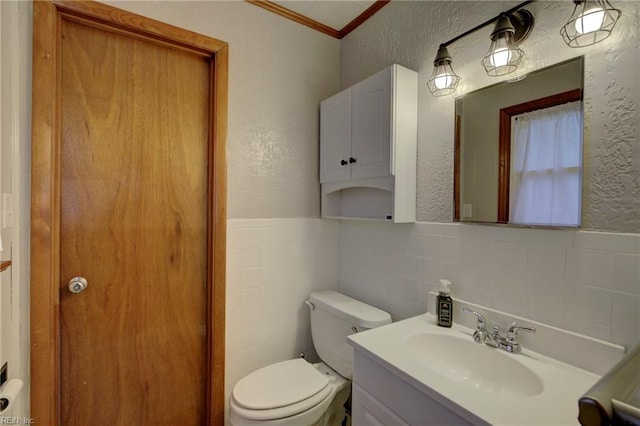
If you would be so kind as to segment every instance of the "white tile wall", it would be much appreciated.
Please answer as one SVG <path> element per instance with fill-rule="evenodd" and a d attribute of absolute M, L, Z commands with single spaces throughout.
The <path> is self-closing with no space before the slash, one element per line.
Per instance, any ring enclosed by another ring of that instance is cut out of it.
<path fill-rule="evenodd" d="M 453 282 L 452 291 L 456 297 L 598 338 L 628 346 L 640 343 L 640 234 L 622 234 L 569 230 L 548 230 L 462 224 L 419 223 L 407 225 L 344 221 L 339 224 L 338 271 L 340 291 L 389 311 L 396 320 L 420 314 L 426 310 L 426 292 L 439 289 L 438 278 L 448 278 Z"/>
<path fill-rule="evenodd" d="M 461 224 L 418 223 L 402 225 L 381 223 L 311 219 L 236 219 L 228 221 L 226 383 L 227 396 L 240 378 L 262 366 L 295 357 L 304 351 L 312 361 L 317 358 L 311 341 L 308 312 L 304 302 L 312 290 L 335 289 L 390 312 L 396 321 L 426 312 L 428 290 L 437 290 L 440 277 L 453 281 L 452 292 L 458 298 L 605 340 L 629 346 L 640 342 L 640 234 L 617 234 L 568 230 L 544 230 Z"/>
<path fill-rule="evenodd" d="M 312 291 L 337 288 L 337 222 L 317 219 L 258 219 L 252 220 L 235 219 L 228 220 L 227 251 L 227 283 L 226 380 L 226 399 L 239 379 L 259 367 L 276 362 L 297 357 L 300 352 L 305 352 L 313 361 L 316 357 L 310 337 L 309 314 L 304 302 Z"/>

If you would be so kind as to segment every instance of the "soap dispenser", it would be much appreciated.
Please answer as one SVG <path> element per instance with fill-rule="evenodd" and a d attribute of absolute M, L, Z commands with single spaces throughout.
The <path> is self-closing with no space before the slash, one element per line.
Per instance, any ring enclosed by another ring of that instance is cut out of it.
<path fill-rule="evenodd" d="M 440 285 L 441 285 L 437 299 L 437 307 L 436 311 L 437 315 L 437 325 L 444 327 L 452 327 L 453 307 L 452 299 L 450 296 L 450 292 L 449 285 L 451 285 L 451 281 L 444 279 L 440 279 Z"/>

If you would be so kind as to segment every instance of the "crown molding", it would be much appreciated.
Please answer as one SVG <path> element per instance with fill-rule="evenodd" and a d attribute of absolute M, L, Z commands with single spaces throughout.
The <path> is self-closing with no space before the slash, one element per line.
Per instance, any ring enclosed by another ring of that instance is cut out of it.
<path fill-rule="evenodd" d="M 341 39 L 361 25 L 383 7 L 392 0 L 376 0 L 371 6 L 340 30 L 338 30 L 279 5 L 268 0 L 244 0 L 247 2 L 298 23 L 335 38 Z"/>

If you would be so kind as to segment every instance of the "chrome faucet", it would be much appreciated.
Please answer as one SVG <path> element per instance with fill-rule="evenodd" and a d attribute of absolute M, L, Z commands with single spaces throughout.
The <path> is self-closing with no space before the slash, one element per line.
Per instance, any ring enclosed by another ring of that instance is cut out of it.
<path fill-rule="evenodd" d="M 473 334 L 473 338 L 476 343 L 483 343 L 506 351 L 512 353 L 520 353 L 522 348 L 517 339 L 518 331 L 522 330 L 528 332 L 535 333 L 536 329 L 531 326 L 519 326 L 514 321 L 509 328 L 506 336 L 502 335 L 498 326 L 494 325 L 490 334 L 486 328 L 486 321 L 483 315 L 467 307 L 463 307 L 463 311 L 475 315 L 477 320 L 476 329 Z"/>
<path fill-rule="evenodd" d="M 536 331 L 535 327 L 529 326 L 519 326 L 514 321 L 510 327 L 509 327 L 507 335 L 503 342 L 500 343 L 498 347 L 509 352 L 514 353 L 520 353 L 522 349 L 517 339 L 518 333 L 519 330 L 526 331 L 531 333 L 535 333 Z"/>
<path fill-rule="evenodd" d="M 473 338 L 476 343 L 485 343 L 487 339 L 488 334 L 486 328 L 486 322 L 482 314 L 476 312 L 465 306 L 463 309 L 464 312 L 468 312 L 476 316 L 477 323 L 476 324 L 476 329 L 473 335 Z"/>

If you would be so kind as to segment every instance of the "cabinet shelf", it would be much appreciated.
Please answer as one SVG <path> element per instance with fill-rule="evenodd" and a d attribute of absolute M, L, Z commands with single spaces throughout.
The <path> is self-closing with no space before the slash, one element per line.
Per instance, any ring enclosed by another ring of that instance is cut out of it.
<path fill-rule="evenodd" d="M 359 180 L 326 184 L 322 186 L 322 217 L 393 221 L 394 215 L 394 176 L 389 176 L 382 178 Z"/>

